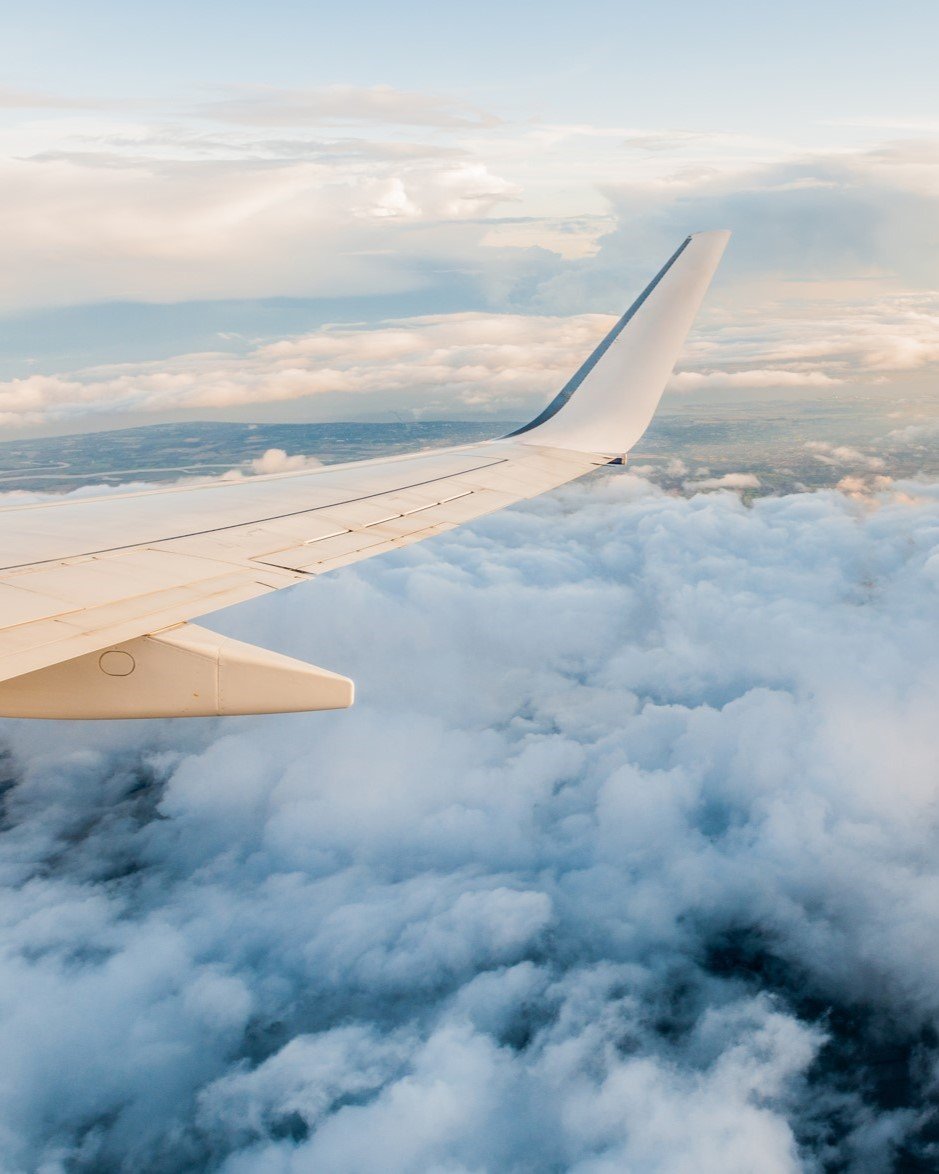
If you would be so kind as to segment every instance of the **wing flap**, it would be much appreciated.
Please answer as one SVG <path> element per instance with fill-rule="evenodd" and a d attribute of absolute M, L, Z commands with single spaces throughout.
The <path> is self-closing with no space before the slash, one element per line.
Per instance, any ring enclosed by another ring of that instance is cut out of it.
<path fill-rule="evenodd" d="M 130 600 L 115 601 L 98 608 L 78 610 L 50 618 L 3 629 L 0 633 L 0 682 L 146 633 L 158 632 L 171 625 L 239 603 L 297 581 L 297 577 L 284 574 L 278 582 L 274 568 L 266 568 L 273 581 L 265 583 L 259 567 L 257 576 L 249 578 L 236 573 L 224 578 L 202 582 L 197 586 L 181 586 Z"/>
<path fill-rule="evenodd" d="M 59 615 L 65 610 L 77 610 L 77 605 L 64 609 L 62 600 L 35 591 L 25 590 L 11 583 L 0 583 L 0 614 L 3 618 L 4 631 L 14 630 L 19 626 L 29 624 Z M 0 633 L 0 644 L 4 634 Z"/>

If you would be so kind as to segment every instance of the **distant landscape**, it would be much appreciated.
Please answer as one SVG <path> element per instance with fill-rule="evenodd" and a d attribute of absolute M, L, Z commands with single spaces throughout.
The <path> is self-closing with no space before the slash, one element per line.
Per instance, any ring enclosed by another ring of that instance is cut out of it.
<path fill-rule="evenodd" d="M 939 472 L 939 405 L 926 400 L 898 406 L 882 399 L 845 398 L 810 402 L 764 401 L 717 404 L 681 404 L 661 411 L 629 460 L 633 469 L 668 490 L 686 494 L 716 488 L 740 489 L 746 496 L 790 493 L 837 486 L 850 490 L 878 488 L 884 479 L 935 478 Z M 520 421 L 476 420 L 378 423 L 247 423 L 183 422 L 65 436 L 0 441 L 0 490 L 65 493 L 87 485 L 111 486 L 131 482 L 161 483 L 188 477 L 219 476 L 231 470 L 255 471 L 249 465 L 271 449 L 328 463 L 359 460 L 418 449 L 475 443 L 509 433 Z"/>

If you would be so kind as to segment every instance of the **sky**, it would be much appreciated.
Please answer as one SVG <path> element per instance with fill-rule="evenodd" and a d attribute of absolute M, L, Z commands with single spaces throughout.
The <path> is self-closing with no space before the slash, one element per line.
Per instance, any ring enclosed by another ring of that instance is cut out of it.
<path fill-rule="evenodd" d="M 538 410 L 689 231 L 727 226 L 736 234 L 723 266 L 672 393 L 701 400 L 827 389 L 842 394 L 923 395 L 937 347 L 939 111 L 931 57 L 939 16 L 931 3 L 877 4 L 559 4 L 482 4 L 445 11 L 428 4 L 329 6 L 275 3 L 163 5 L 158 18 L 144 5 L 38 3 L 5 14 L 5 64 L 0 93 L 0 426 L 8 436 L 191 418 L 273 419 L 518 418 Z"/>

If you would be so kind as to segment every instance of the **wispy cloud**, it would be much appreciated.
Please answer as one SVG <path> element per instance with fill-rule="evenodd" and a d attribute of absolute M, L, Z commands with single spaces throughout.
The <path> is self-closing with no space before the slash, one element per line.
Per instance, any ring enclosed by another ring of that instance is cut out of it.
<path fill-rule="evenodd" d="M 9 110 L 66 110 L 87 111 L 107 108 L 111 103 L 76 98 L 47 92 L 19 89 L 0 85 L 0 109 Z"/>
<path fill-rule="evenodd" d="M 226 96 L 207 101 L 192 111 L 196 116 L 216 121 L 256 126 L 308 126 L 356 123 L 457 128 L 494 126 L 500 121 L 495 116 L 447 96 L 405 91 L 386 85 L 363 86 L 334 85 L 308 89 L 289 89 L 266 86 L 233 86 Z"/>

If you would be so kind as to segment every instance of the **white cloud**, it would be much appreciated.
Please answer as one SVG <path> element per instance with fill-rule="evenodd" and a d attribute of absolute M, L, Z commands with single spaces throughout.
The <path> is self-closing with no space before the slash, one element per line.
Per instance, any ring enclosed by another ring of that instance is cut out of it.
<path fill-rule="evenodd" d="M 719 476 L 685 481 L 684 486 L 685 490 L 725 489 L 743 490 L 748 489 L 757 489 L 761 487 L 760 479 L 755 474 L 739 473 L 734 472 Z"/>
<path fill-rule="evenodd" d="M 221 476 L 225 480 L 235 480 L 254 475 L 267 475 L 299 471 L 318 467 L 323 464 L 318 458 L 300 454 L 288 455 L 285 450 L 277 448 L 269 448 L 259 457 L 247 461 L 243 466 L 230 469 Z"/>
<path fill-rule="evenodd" d="M 423 286 L 433 270 L 474 267 L 486 216 L 497 206 L 518 202 L 519 184 L 491 170 L 484 161 L 420 149 L 413 156 L 389 150 L 288 155 L 266 159 L 235 150 L 229 157 L 164 157 L 130 149 L 126 151 L 44 151 L 25 158 L 0 158 L 0 238 L 7 260 L 0 274 L 0 308 L 7 311 L 108 299 L 171 300 L 295 295 L 329 297 L 399 293 Z"/>
<path fill-rule="evenodd" d="M 359 401 L 352 410 L 399 410 L 450 417 L 457 413 L 519 419 L 534 413 L 566 380 L 616 320 L 611 314 L 562 315 L 462 312 L 363 324 L 328 325 L 306 334 L 245 344 L 241 352 L 185 354 L 154 362 L 127 363 L 52 375 L 36 374 L 0 381 L 0 423 L 9 428 L 35 426 L 94 414 L 175 412 L 282 403 L 312 397 L 327 399 L 332 414 L 345 398 Z M 693 334 L 669 389 L 681 393 L 818 391 L 822 395 L 863 380 L 874 387 L 888 377 L 897 381 L 910 371 L 914 349 L 926 370 L 929 332 L 935 330 L 939 346 L 939 306 L 920 298 L 913 313 L 906 296 L 867 307 L 861 319 L 851 308 L 806 326 L 802 317 L 784 313 L 767 323 L 728 323 L 726 313 L 710 315 Z M 827 444 L 812 444 L 813 453 L 821 463 L 860 462 L 871 469 L 882 468 L 881 457 Z"/>
<path fill-rule="evenodd" d="M 216 1166 L 227 1171 L 478 1169 L 690 1169 L 791 1171 L 835 1161 L 888 1169 L 898 1144 L 924 1154 L 917 1104 L 936 1049 L 921 1029 L 938 1018 L 935 799 L 939 494 L 928 484 L 885 491 L 878 510 L 835 491 L 743 503 L 732 494 L 672 497 L 623 472 L 604 476 L 442 538 L 217 617 L 216 626 L 355 676 L 360 700 L 350 713 L 212 723 L 6 724 L 8 789 L 0 844 L 5 952 L 0 962 L 4 1070 L 15 1077 L 0 1085 L 0 1153 L 8 1168 Z M 885 1045 L 914 1091 L 903 1105 L 881 1083 Z"/>
<path fill-rule="evenodd" d="M 845 465 L 869 472 L 882 471 L 887 464 L 883 458 L 847 445 L 835 445 L 829 442 L 819 441 L 809 441 L 804 445 L 818 462 L 831 466 Z"/>
<path fill-rule="evenodd" d="M 843 381 L 819 371 L 795 371 L 782 368 L 769 369 L 757 368 L 751 370 L 741 371 L 708 370 L 703 372 L 687 371 L 678 372 L 672 379 L 670 387 L 678 391 L 696 391 L 706 388 L 737 388 L 758 390 L 769 389 L 808 388 L 828 389 L 837 385 Z"/>
<path fill-rule="evenodd" d="M 836 483 L 836 489 L 856 499 L 869 501 L 877 495 L 885 495 L 894 491 L 894 482 L 891 477 L 880 474 L 850 474 L 843 477 Z M 894 492 L 892 497 L 895 501 L 901 498 Z"/>
<path fill-rule="evenodd" d="M 498 123 L 451 98 L 376 87 L 339 86 L 301 91 L 248 87 L 182 114 L 104 109 L 9 126 L 0 145 L 0 242 L 6 262 L 0 275 L 0 304 L 8 310 L 118 298 L 167 300 L 394 293 L 437 279 L 476 292 L 475 304 L 559 313 L 615 309 L 690 229 L 727 223 L 736 233 L 722 276 L 725 302 L 771 332 L 794 279 L 814 286 L 809 307 L 791 304 L 787 312 L 817 339 L 826 313 L 821 283 L 855 281 L 874 310 L 884 294 L 928 292 L 935 269 L 929 250 L 939 156 L 932 141 L 889 140 L 876 148 L 805 151 L 795 143 L 682 129 Z M 868 327 L 883 335 L 882 369 L 917 369 L 937 353 L 929 321 L 895 330 L 859 305 L 856 334 L 872 364 L 879 362 Z M 809 387 L 845 374 L 819 365 L 802 378 Z M 368 138 L 348 138 L 351 124 L 368 125 Z"/>
<path fill-rule="evenodd" d="M 70 419 L 93 412 L 162 412 L 282 402 L 313 396 L 371 396 L 388 407 L 416 409 L 424 413 L 491 412 L 504 418 L 539 396 L 548 396 L 579 364 L 613 320 L 598 314 L 566 319 L 505 314 L 465 313 L 424 317 L 365 326 L 330 326 L 302 336 L 256 345 L 245 354 L 184 355 L 166 362 L 123 365 L 60 376 L 36 375 L 0 382 L 0 422 L 9 427 Z"/>

